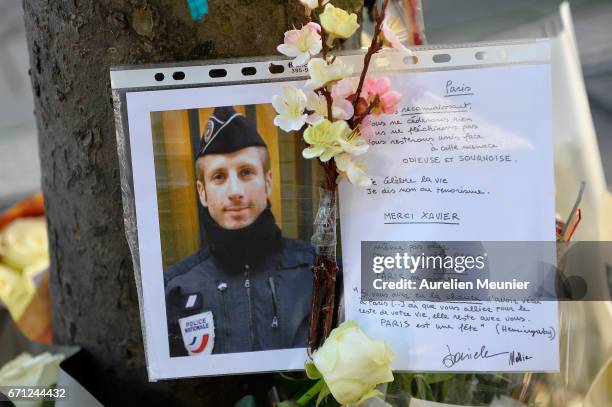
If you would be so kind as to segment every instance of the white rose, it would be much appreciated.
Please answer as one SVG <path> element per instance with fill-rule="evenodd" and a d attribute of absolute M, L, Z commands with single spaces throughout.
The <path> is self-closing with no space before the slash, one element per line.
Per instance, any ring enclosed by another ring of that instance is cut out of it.
<path fill-rule="evenodd" d="M 31 265 L 39 263 L 42 261 L 48 261 L 49 256 L 46 224 L 44 216 L 37 218 L 20 218 L 15 220 L 5 227 L 0 234 L 0 255 L 5 264 L 14 269 L 21 270 Z"/>
<path fill-rule="evenodd" d="M 393 381 L 391 363 L 394 356 L 391 350 L 383 340 L 371 340 L 359 327 L 355 321 L 346 321 L 333 330 L 320 348 L 314 352 L 312 356 L 315 367 L 320 373 L 333 396 L 341 405 L 357 404 L 380 394 L 375 388 L 378 384 Z"/>
<path fill-rule="evenodd" d="M 6 387 L 25 386 L 39 386 L 47 388 L 56 383 L 58 378 L 60 362 L 64 359 L 64 355 L 60 354 L 53 355 L 46 352 L 33 357 L 27 353 L 23 353 L 3 366 L 0 370 L 0 386 Z M 40 405 L 40 401 L 32 402 L 18 402 L 17 406 L 35 406 Z"/>

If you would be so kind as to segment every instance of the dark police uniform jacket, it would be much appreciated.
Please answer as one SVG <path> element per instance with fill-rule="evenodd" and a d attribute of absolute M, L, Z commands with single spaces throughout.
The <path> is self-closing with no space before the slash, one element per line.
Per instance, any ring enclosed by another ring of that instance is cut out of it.
<path fill-rule="evenodd" d="M 214 321 L 214 354 L 302 347 L 306 347 L 311 306 L 312 280 L 312 267 L 314 260 L 314 251 L 308 242 L 292 239 L 283 238 L 280 250 L 269 255 L 257 265 L 242 263 L 238 266 L 229 267 L 222 264 L 208 251 L 204 249 L 172 266 L 164 275 L 168 329 L 171 357 L 188 355 L 183 342 L 178 319 L 211 310 Z M 197 300 L 188 300 L 195 295 Z"/>

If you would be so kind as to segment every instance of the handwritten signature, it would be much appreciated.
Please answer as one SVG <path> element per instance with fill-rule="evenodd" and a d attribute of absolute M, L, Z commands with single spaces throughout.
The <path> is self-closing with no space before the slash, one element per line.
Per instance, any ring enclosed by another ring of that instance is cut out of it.
<path fill-rule="evenodd" d="M 459 351 L 455 352 L 451 350 L 450 346 L 446 345 L 448 353 L 443 356 L 442 363 L 445 367 L 450 368 L 461 362 L 468 360 L 487 359 L 503 355 L 507 355 L 508 359 L 508 364 L 511 366 L 521 362 L 523 362 L 533 358 L 534 357 L 517 351 L 507 351 L 495 353 L 490 353 L 486 346 L 487 345 L 482 345 L 478 351 L 472 351 L 468 348 L 466 352 Z"/>

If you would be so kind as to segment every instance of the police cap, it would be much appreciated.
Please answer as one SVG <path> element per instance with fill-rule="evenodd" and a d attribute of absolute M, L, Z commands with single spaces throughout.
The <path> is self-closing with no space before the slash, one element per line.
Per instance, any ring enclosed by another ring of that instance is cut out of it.
<path fill-rule="evenodd" d="M 208 121 L 203 135 L 200 142 L 198 157 L 208 154 L 225 154 L 237 151 L 244 148 L 255 146 L 267 147 L 264 141 L 258 133 L 254 125 L 248 121 L 245 117 L 238 113 L 230 106 L 224 107 L 216 107 L 212 115 Z"/>

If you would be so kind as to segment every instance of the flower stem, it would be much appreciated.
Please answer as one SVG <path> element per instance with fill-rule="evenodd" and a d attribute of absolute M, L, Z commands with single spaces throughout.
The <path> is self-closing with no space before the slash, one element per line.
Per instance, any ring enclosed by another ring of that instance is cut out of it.
<path fill-rule="evenodd" d="M 327 110 L 327 117 L 330 122 L 333 122 L 332 107 L 333 102 L 332 97 L 330 91 L 326 88 L 324 87 L 321 91 L 324 96 L 326 100 Z"/>
<path fill-rule="evenodd" d="M 296 403 L 300 406 L 304 406 L 305 405 L 314 397 L 319 394 L 325 383 L 323 378 L 321 378 L 304 394 L 298 399 Z"/>
<path fill-rule="evenodd" d="M 378 102 L 378 96 L 376 96 L 374 100 L 368 107 L 365 112 L 354 121 L 351 124 L 351 128 L 354 129 L 358 127 L 363 121 L 371 112 Z"/>
<path fill-rule="evenodd" d="M 321 39 L 322 43 L 322 51 L 321 51 L 323 59 L 328 65 L 329 63 L 328 58 L 327 58 L 329 50 L 329 47 L 327 43 L 327 34 L 325 30 L 322 25 L 320 25 L 321 29 L 320 30 Z"/>
<path fill-rule="evenodd" d="M 376 23 L 375 28 L 371 43 L 364 58 L 364 65 L 360 77 L 359 83 L 355 95 L 353 103 L 354 110 L 357 106 L 369 66 L 372 55 L 379 51 L 382 47 L 381 42 L 379 39 L 382 28 L 382 24 L 385 17 L 388 0 L 384 0 L 379 14 L 375 5 Z"/>

